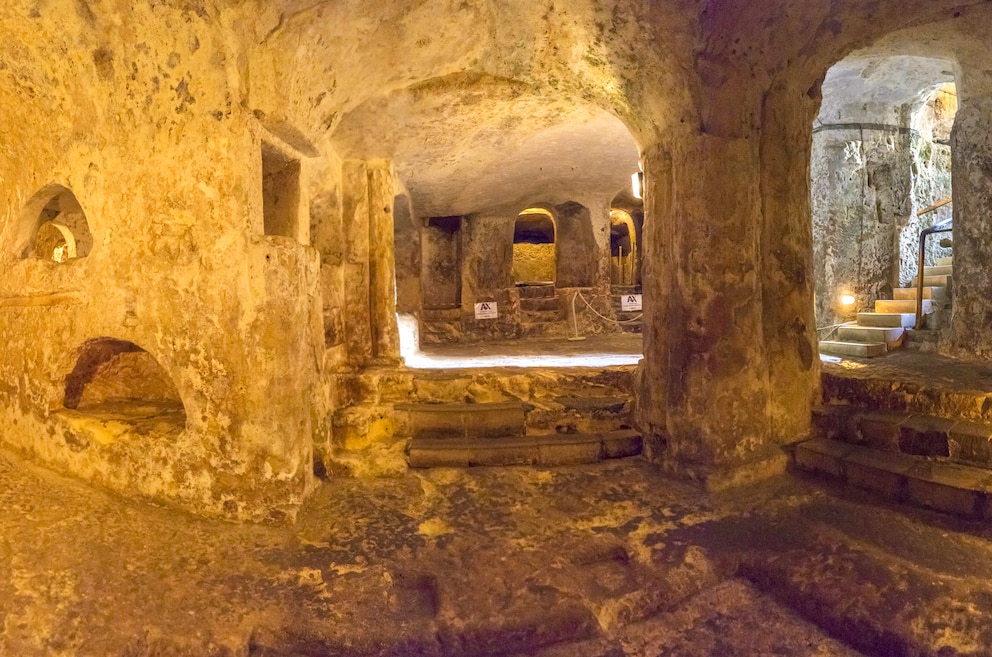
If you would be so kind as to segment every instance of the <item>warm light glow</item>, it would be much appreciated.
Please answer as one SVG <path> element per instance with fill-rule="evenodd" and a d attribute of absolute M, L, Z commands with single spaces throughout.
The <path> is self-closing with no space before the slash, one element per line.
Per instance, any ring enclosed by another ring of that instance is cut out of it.
<path fill-rule="evenodd" d="M 643 194 L 644 174 L 641 172 L 637 172 L 632 175 L 632 192 L 634 197 L 638 199 L 643 199 Z"/>
<path fill-rule="evenodd" d="M 855 304 L 856 300 L 854 296 L 850 295 L 843 295 L 841 298 L 841 303 L 846 306 L 850 306 Z"/>

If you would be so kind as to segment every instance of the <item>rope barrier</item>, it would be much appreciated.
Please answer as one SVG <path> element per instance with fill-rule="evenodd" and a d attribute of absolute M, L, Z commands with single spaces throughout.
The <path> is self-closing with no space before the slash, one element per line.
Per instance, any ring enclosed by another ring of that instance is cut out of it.
<path fill-rule="evenodd" d="M 643 316 L 643 312 L 634 318 L 627 320 L 619 320 L 605 316 L 598 312 L 582 294 L 580 291 L 575 291 L 573 297 L 573 322 L 574 320 L 574 300 L 576 296 L 581 299 L 585 304 L 595 315 L 604 320 L 618 324 L 625 324 L 637 322 L 641 320 Z"/>

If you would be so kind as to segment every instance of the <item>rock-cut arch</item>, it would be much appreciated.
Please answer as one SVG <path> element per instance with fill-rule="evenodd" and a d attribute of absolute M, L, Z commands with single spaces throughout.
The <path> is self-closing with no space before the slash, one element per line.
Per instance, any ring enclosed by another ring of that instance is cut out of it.
<path fill-rule="evenodd" d="M 61 185 L 53 184 L 40 189 L 25 205 L 17 218 L 13 243 L 13 253 L 22 260 L 32 257 L 60 262 L 89 255 L 94 242 L 85 213 L 73 191 Z"/>
<path fill-rule="evenodd" d="M 86 342 L 79 348 L 73 369 L 66 377 L 63 402 L 65 408 L 85 413 L 105 410 L 127 413 L 128 408 L 139 406 L 145 409 L 168 411 L 183 410 L 183 403 L 175 383 L 167 372 L 152 355 L 134 343 L 109 337 L 100 337 Z"/>

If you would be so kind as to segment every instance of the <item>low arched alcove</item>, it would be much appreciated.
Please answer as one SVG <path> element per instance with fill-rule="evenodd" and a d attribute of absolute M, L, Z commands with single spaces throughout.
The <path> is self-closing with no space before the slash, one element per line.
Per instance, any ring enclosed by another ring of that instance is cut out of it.
<path fill-rule="evenodd" d="M 514 227 L 512 273 L 516 285 L 551 284 L 556 280 L 556 221 L 551 212 L 542 208 L 529 208 L 520 213 L 516 219 Z"/>
<path fill-rule="evenodd" d="M 93 245 L 93 239 L 85 213 L 74 193 L 63 185 L 49 185 L 38 192 L 24 205 L 17 222 L 17 232 L 14 247 L 15 254 L 22 259 L 33 258 L 62 262 L 88 256 Z"/>
<path fill-rule="evenodd" d="M 165 369 L 145 350 L 131 342 L 102 336 L 86 342 L 79 348 L 74 367 L 66 377 L 63 404 L 65 408 L 84 414 L 130 418 L 143 418 L 156 417 L 166 420 L 171 425 L 185 426 L 185 410 L 177 387 Z"/>

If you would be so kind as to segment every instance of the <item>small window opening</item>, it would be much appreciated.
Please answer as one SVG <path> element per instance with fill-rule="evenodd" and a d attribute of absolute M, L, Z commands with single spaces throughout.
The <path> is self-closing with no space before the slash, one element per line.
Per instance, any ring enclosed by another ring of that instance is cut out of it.
<path fill-rule="evenodd" d="M 289 237 L 296 239 L 298 234 L 300 195 L 300 162 L 268 144 L 262 144 L 262 186 L 264 235 Z"/>
<path fill-rule="evenodd" d="M 59 185 L 54 185 L 41 190 L 26 206 L 21 221 L 22 240 L 19 249 L 21 258 L 36 258 L 63 263 L 73 259 L 87 256 L 92 248 L 93 241 L 84 212 L 78 201 L 71 191 Z"/>

